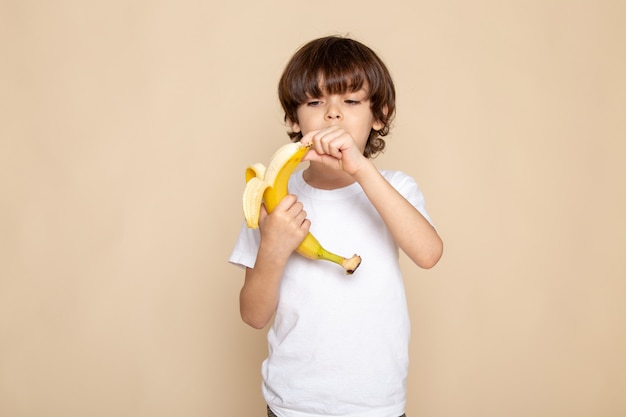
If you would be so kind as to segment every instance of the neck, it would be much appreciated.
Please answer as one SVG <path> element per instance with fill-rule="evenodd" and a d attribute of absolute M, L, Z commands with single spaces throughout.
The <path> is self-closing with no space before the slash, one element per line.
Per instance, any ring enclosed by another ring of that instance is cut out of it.
<path fill-rule="evenodd" d="M 329 168 L 324 166 L 320 163 L 314 162 L 310 162 L 309 167 L 304 170 L 303 177 L 307 184 L 315 188 L 327 190 L 331 190 L 345 187 L 354 183 L 355 181 L 353 177 L 343 171 Z"/>

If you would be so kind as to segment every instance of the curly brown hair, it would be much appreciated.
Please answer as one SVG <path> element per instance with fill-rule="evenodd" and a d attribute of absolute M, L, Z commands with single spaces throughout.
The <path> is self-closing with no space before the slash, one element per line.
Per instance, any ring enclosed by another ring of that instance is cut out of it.
<path fill-rule="evenodd" d="M 371 130 L 364 152 L 365 157 L 372 158 L 384 150 L 386 144 L 384 138 L 389 132 L 391 122 L 395 114 L 395 88 L 390 74 L 385 65 L 372 49 L 353 39 L 337 36 L 328 36 L 311 41 L 300 48 L 289 61 L 280 79 L 278 89 L 279 98 L 285 114 L 284 120 L 299 124 L 297 108 L 311 97 L 320 97 L 324 91 L 329 94 L 343 94 L 350 91 L 357 91 L 367 84 L 372 113 L 377 122 L 381 122 L 383 126 L 380 130 Z M 292 141 L 297 142 L 302 138 L 302 133 L 290 131 L 289 135 Z"/>

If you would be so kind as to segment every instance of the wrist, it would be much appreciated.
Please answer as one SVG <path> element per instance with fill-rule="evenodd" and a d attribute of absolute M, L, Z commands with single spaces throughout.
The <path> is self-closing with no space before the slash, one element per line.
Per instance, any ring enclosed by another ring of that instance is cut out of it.
<path fill-rule="evenodd" d="M 378 173 L 378 171 L 372 160 L 364 157 L 364 161 L 359 167 L 352 175 L 352 176 L 357 182 L 361 184 L 373 175 Z"/>
<path fill-rule="evenodd" d="M 286 264 L 288 259 L 293 251 L 280 244 L 273 244 L 266 242 L 268 241 L 261 240 L 258 251 L 257 256 L 257 260 L 262 259 L 264 263 L 270 265 L 274 268 L 283 268 Z"/>

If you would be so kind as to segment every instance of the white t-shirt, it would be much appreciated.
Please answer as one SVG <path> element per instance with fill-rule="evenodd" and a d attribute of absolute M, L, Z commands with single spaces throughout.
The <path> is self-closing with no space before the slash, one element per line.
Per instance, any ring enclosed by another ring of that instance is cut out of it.
<path fill-rule="evenodd" d="M 397 417 L 404 413 L 406 398 L 406 384 L 410 327 L 404 287 L 398 260 L 398 249 L 389 231 L 358 183 L 336 190 L 322 190 L 311 187 L 304 181 L 301 170 L 290 177 L 289 189 L 303 204 L 311 223 L 310 230 L 327 250 L 346 257 L 361 255 L 362 263 L 353 275 L 347 275 L 339 265 L 327 261 L 309 260 L 295 253 L 290 256 L 281 281 L 278 305 L 273 324 L 268 333 L 269 356 L 262 364 L 263 394 L 270 407 L 278 417 L 309 417 L 330 416 L 353 417 Z M 260 238 L 259 231 L 247 228 L 244 222 L 239 238 L 229 259 L 230 263 L 253 268 Z M 410 176 L 398 171 L 381 171 L 383 176 L 428 219 L 423 196 L 416 183 Z"/>

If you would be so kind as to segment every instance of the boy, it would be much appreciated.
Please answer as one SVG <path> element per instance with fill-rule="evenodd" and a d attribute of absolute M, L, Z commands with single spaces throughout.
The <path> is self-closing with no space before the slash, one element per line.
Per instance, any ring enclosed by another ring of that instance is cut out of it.
<path fill-rule="evenodd" d="M 279 96 L 292 139 L 313 146 L 304 159 L 310 161 L 307 168 L 292 175 L 289 185 L 290 194 L 281 201 L 270 215 L 262 207 L 258 231 L 243 227 L 229 262 L 246 267 L 245 280 L 240 295 L 241 318 L 254 328 L 262 329 L 275 317 L 268 334 L 269 354 L 262 367 L 264 397 L 268 404 L 268 416 L 293 417 L 339 416 L 346 417 L 399 417 L 405 412 L 410 327 L 403 283 L 398 260 L 399 247 L 421 268 L 432 268 L 442 255 L 442 242 L 429 220 L 421 192 L 413 179 L 400 171 L 378 171 L 370 159 L 383 150 L 395 108 L 395 89 L 387 68 L 371 49 L 355 40 L 332 36 L 311 41 L 296 52 L 286 67 L 279 83 Z M 337 253 L 358 253 L 364 261 L 354 275 L 348 276 L 335 264 L 307 259 L 293 252 L 309 230 L 328 248 Z"/>

